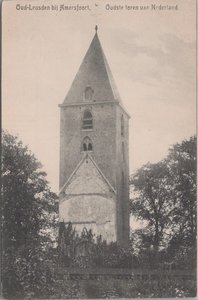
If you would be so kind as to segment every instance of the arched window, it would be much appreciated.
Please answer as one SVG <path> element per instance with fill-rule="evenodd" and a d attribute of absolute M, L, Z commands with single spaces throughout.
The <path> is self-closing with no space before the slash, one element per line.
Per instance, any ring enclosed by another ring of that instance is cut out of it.
<path fill-rule="evenodd" d="M 121 136 L 124 136 L 124 118 L 122 114 L 121 119 Z"/>
<path fill-rule="evenodd" d="M 90 111 L 86 110 L 83 115 L 82 125 L 82 129 L 92 129 L 93 127 L 93 120 L 92 115 Z"/>
<path fill-rule="evenodd" d="M 88 85 L 85 89 L 84 94 L 84 99 L 87 101 L 91 101 L 93 98 L 93 93 L 94 93 L 93 89 L 89 86 Z"/>
<path fill-rule="evenodd" d="M 92 151 L 92 144 L 90 142 L 88 145 L 88 151 Z"/>
<path fill-rule="evenodd" d="M 83 140 L 82 145 L 82 151 L 86 152 L 87 151 L 93 151 L 93 148 L 91 139 L 89 137 L 85 137 Z"/>
<path fill-rule="evenodd" d="M 83 143 L 83 151 L 87 151 L 87 147 L 86 143 Z"/>

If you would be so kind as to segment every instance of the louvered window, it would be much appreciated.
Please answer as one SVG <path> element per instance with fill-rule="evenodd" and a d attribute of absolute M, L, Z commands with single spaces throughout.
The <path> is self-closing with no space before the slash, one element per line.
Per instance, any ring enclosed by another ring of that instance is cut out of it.
<path fill-rule="evenodd" d="M 93 127 L 93 119 L 92 115 L 90 111 L 85 111 L 83 117 L 82 125 L 82 129 L 92 129 Z"/>

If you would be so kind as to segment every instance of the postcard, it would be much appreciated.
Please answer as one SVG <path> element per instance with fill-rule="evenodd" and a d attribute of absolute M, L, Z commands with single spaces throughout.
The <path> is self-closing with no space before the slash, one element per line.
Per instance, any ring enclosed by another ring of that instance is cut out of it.
<path fill-rule="evenodd" d="M 2 262 L 2 297 L 6 299 L 43 299 L 156 298 L 196 297 L 196 273 L 196 230 L 197 226 L 196 193 L 196 23 L 197 0 L 160 0 L 5 0 L 2 4 L 2 109 L 3 113 L 2 152 L 2 191 L 3 201 Z"/>

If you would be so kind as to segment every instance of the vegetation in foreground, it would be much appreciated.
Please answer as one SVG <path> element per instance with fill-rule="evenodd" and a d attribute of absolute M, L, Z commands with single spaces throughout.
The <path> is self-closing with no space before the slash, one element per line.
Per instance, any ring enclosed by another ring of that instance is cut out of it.
<path fill-rule="evenodd" d="M 100 237 L 94 238 L 91 232 L 77 236 L 70 225 L 66 227 L 61 224 L 58 235 L 57 208 L 57 197 L 50 189 L 46 179 L 46 175 L 42 170 L 41 165 L 30 151 L 15 137 L 4 131 L 2 139 L 2 189 L 3 203 L 2 208 L 3 258 L 2 276 L 3 282 L 3 297 L 9 299 L 22 299 L 45 298 L 49 299 L 66 298 L 77 298 L 164 297 L 192 297 L 196 295 L 196 282 L 188 279 L 174 278 L 163 280 L 159 277 L 152 280 L 141 279 L 127 280 L 108 278 L 99 278 L 95 280 L 69 280 L 59 266 L 69 267 L 76 266 L 81 268 L 102 266 L 112 268 L 122 268 L 127 267 L 144 269 L 153 268 L 160 270 L 166 267 L 171 269 L 192 270 L 196 265 L 196 137 L 191 138 L 173 146 L 164 160 L 156 164 L 147 164 L 137 171 L 130 179 L 133 198 L 130 200 L 132 214 L 144 221 L 144 227 L 131 233 L 130 248 L 127 250 L 119 248 L 115 244 L 107 245 Z M 87 246 L 85 254 L 77 256 L 71 251 L 71 245 L 77 246 L 81 244 Z"/>

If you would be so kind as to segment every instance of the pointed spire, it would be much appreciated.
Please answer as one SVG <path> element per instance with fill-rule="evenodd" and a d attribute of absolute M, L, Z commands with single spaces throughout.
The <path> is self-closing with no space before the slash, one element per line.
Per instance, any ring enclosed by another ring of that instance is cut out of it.
<path fill-rule="evenodd" d="M 100 102 L 113 101 L 121 103 L 121 99 L 118 92 L 111 72 L 107 61 L 102 48 L 97 34 L 98 27 L 96 24 L 95 29 L 96 32 L 88 50 L 79 69 L 67 95 L 64 101 L 64 104 L 79 103 L 85 101 L 85 91 L 89 86 L 93 94 L 93 102 Z"/>

